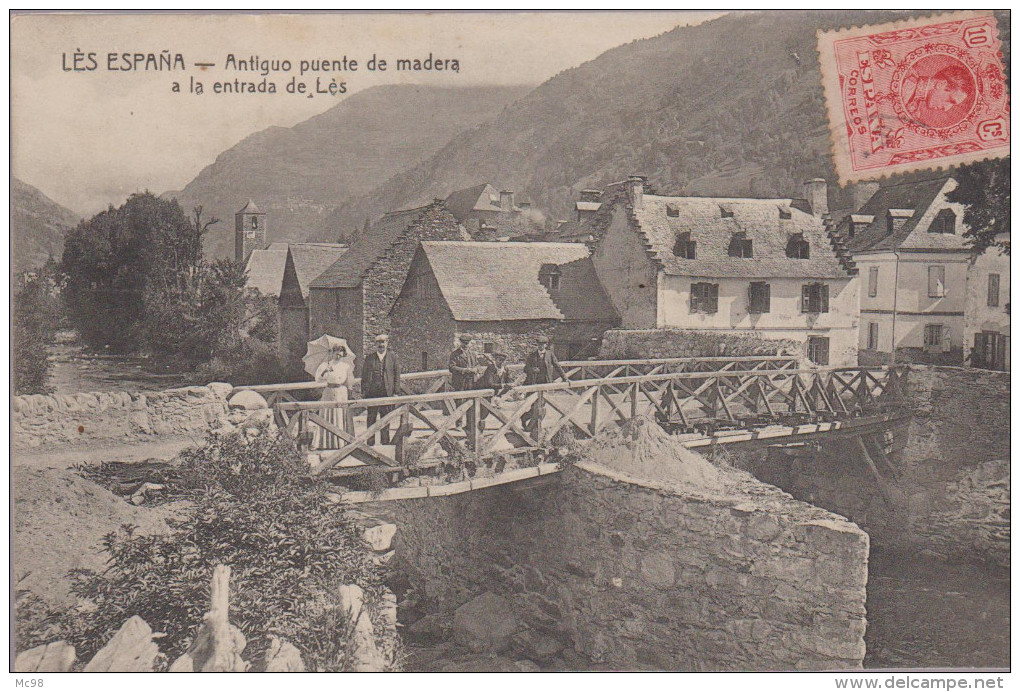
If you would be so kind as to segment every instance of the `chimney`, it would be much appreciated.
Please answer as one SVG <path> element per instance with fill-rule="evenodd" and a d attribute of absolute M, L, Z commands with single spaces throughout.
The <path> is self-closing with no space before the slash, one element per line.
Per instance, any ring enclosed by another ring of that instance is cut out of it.
<path fill-rule="evenodd" d="M 816 178 L 804 183 L 804 194 L 813 216 L 820 218 L 828 213 L 827 184 L 825 180 L 821 178 Z"/>
<path fill-rule="evenodd" d="M 514 191 L 500 191 L 500 209 L 505 212 L 513 211 L 514 207 Z"/>
<path fill-rule="evenodd" d="M 854 184 L 852 191 L 852 212 L 857 213 L 871 198 L 879 190 L 880 186 L 877 181 L 867 181 Z"/>
<path fill-rule="evenodd" d="M 628 198 L 633 209 L 637 210 L 643 208 L 643 195 L 644 181 L 643 176 L 633 175 L 628 178 L 627 184 Z"/>

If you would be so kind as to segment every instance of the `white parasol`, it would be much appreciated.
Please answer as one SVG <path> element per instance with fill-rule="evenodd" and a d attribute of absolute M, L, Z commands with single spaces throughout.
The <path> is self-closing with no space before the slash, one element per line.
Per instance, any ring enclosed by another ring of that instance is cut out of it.
<path fill-rule="evenodd" d="M 345 339 L 328 335 L 324 335 L 308 343 L 307 352 L 303 358 L 305 371 L 314 377 L 320 365 L 328 360 L 335 358 L 344 359 L 350 357 L 353 361 L 353 354 Z"/>

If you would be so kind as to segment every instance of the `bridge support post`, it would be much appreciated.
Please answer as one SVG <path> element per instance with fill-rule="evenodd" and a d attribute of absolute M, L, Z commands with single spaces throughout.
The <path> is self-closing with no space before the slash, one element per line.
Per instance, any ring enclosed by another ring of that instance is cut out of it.
<path fill-rule="evenodd" d="M 872 473 L 875 479 L 881 495 L 888 506 L 894 507 L 894 503 L 887 488 L 885 481 L 882 477 L 868 451 L 866 443 L 861 435 L 856 435 L 855 439 L 860 455 Z"/>

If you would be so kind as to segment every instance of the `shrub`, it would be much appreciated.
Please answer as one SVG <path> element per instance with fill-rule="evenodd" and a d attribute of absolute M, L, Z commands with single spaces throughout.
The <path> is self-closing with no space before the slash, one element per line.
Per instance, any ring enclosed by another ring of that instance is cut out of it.
<path fill-rule="evenodd" d="M 339 609 L 338 586 L 355 583 L 364 589 L 370 609 L 381 593 L 381 573 L 364 544 L 360 530 L 334 498 L 332 485 L 307 476 L 294 446 L 267 423 L 223 435 L 211 434 L 203 447 L 185 452 L 169 492 L 191 500 L 192 508 L 183 519 L 169 521 L 170 535 L 140 536 L 127 526 L 105 537 L 110 567 L 102 574 L 87 570 L 72 571 L 72 592 L 88 602 L 65 616 L 64 627 L 81 660 L 88 660 L 132 614 L 140 615 L 155 631 L 166 633 L 159 646 L 171 662 L 184 652 L 192 640 L 209 605 L 209 580 L 215 564 L 231 566 L 230 619 L 249 639 L 244 658 L 257 664 L 268 646 L 269 636 L 276 635 L 296 645 L 309 670 L 345 670 L 353 661 L 346 613 Z"/>

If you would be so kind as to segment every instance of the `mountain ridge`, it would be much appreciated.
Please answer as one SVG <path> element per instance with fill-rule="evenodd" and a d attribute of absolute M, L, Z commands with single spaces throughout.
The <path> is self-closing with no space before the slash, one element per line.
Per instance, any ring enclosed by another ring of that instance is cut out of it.
<path fill-rule="evenodd" d="M 365 195 L 397 172 L 427 157 L 462 131 L 493 116 L 509 102 L 530 90 L 532 86 L 426 87 L 415 85 L 383 85 L 358 92 L 326 111 L 290 127 L 272 126 L 251 134 L 221 154 L 181 190 L 163 193 L 164 198 L 177 198 L 186 212 L 202 204 L 205 217 L 214 216 L 222 221 L 211 227 L 206 240 L 206 253 L 216 257 L 233 255 L 233 214 L 251 197 L 268 215 L 269 241 L 336 240 L 336 235 L 362 227 L 365 218 L 342 227 L 325 228 L 326 216 L 352 196 Z"/>

